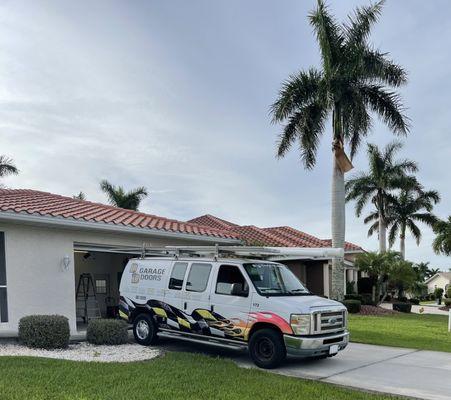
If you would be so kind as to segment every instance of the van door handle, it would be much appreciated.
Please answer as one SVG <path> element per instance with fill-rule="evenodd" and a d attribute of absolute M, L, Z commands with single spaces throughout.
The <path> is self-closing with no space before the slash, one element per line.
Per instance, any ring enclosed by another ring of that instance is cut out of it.
<path fill-rule="evenodd" d="M 211 312 L 214 312 L 214 306 L 212 303 L 211 308 Z"/>
<path fill-rule="evenodd" d="M 188 309 L 187 308 L 187 302 L 184 302 L 184 310 Z"/>

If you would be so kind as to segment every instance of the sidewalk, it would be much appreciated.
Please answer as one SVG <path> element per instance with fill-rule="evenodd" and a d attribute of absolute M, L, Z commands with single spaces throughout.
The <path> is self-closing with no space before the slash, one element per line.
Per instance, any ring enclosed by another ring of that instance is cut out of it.
<path fill-rule="evenodd" d="M 420 313 L 427 314 L 444 315 L 448 315 L 448 311 L 439 310 L 439 308 L 443 306 L 433 305 L 412 305 L 411 313 L 422 314 Z M 392 310 L 392 304 L 390 303 L 383 303 L 382 302 L 381 307 L 387 309 Z M 420 309 L 423 309 L 423 312 L 420 312 Z"/>

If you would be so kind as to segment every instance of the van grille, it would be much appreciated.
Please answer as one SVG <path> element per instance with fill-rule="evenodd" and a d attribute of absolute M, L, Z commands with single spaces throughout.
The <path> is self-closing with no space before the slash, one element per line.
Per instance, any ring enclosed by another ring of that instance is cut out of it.
<path fill-rule="evenodd" d="M 313 334 L 323 334 L 332 333 L 344 330 L 346 327 L 346 311 L 345 310 L 341 311 L 327 311 L 317 312 L 313 313 Z"/>

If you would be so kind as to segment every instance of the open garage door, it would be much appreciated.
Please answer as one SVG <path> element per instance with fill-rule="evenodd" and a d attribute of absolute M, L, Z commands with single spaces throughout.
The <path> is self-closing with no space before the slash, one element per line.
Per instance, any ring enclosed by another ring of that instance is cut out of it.
<path fill-rule="evenodd" d="M 74 243 L 74 268 L 75 272 L 74 281 L 76 297 L 76 307 L 77 323 L 78 329 L 83 329 L 90 318 L 115 318 L 118 312 L 119 296 L 119 285 L 123 271 L 129 259 L 140 256 L 140 252 L 134 247 L 104 245 L 88 243 Z"/>

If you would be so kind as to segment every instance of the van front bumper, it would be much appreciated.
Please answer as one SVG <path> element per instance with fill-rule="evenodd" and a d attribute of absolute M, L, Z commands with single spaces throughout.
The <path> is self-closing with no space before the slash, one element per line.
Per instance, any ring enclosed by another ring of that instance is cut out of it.
<path fill-rule="evenodd" d="M 312 357 L 330 355 L 330 350 L 331 346 L 338 346 L 338 351 L 343 350 L 348 345 L 349 339 L 349 331 L 344 331 L 336 334 L 308 336 L 302 336 L 284 335 L 284 340 L 287 352 L 288 355 Z"/>

